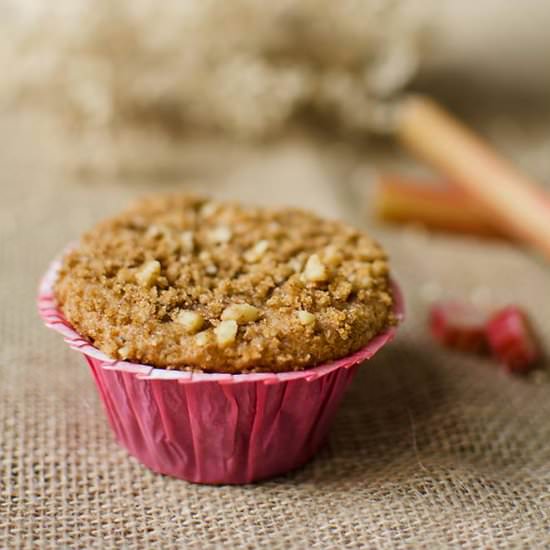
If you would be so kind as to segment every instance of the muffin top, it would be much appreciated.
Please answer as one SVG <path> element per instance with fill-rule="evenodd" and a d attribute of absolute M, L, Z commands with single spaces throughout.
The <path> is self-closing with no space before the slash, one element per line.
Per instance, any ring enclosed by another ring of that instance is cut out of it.
<path fill-rule="evenodd" d="M 195 196 L 179 194 L 143 198 L 121 214 L 103 222 L 82 237 L 80 244 L 65 255 L 55 287 L 55 295 L 65 317 L 81 335 L 109 356 L 169 369 L 232 373 L 300 370 L 350 355 L 395 322 L 386 253 L 372 238 L 341 222 L 326 220 L 299 209 L 266 209 L 219 202 Z"/>

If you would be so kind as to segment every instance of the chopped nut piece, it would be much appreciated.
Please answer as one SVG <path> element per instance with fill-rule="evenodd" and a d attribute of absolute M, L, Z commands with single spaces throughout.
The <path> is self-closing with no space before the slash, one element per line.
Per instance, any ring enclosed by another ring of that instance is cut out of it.
<path fill-rule="evenodd" d="M 200 209 L 200 215 L 204 217 L 209 217 L 215 213 L 219 208 L 219 204 L 215 202 L 205 202 Z"/>
<path fill-rule="evenodd" d="M 351 283 L 347 281 L 340 281 L 335 287 L 332 291 L 334 297 L 340 300 L 347 300 L 349 297 L 353 289 L 353 287 Z"/>
<path fill-rule="evenodd" d="M 356 282 L 356 287 L 364 289 L 369 288 L 372 284 L 372 279 L 370 276 L 366 275 L 367 276 L 359 277 Z"/>
<path fill-rule="evenodd" d="M 163 233 L 161 229 L 158 225 L 154 224 L 150 225 L 146 231 L 145 236 L 148 238 L 154 238 L 159 236 Z"/>
<path fill-rule="evenodd" d="M 195 335 L 194 340 L 197 345 L 203 347 L 207 345 L 210 339 L 209 333 L 206 329 L 205 331 L 200 332 Z"/>
<path fill-rule="evenodd" d="M 308 326 L 313 324 L 317 321 L 315 316 L 309 312 L 302 310 L 301 310 L 297 312 L 297 314 L 298 318 L 301 323 L 302 324 Z"/>
<path fill-rule="evenodd" d="M 316 282 L 322 282 L 328 280 L 328 274 L 325 266 L 320 260 L 318 254 L 312 254 L 309 258 L 306 264 L 303 275 L 307 281 Z"/>
<path fill-rule="evenodd" d="M 214 275 L 217 274 L 218 270 L 217 266 L 213 264 L 209 264 L 211 265 L 206 266 L 205 270 L 206 274 L 210 275 Z"/>
<path fill-rule="evenodd" d="M 204 320 L 203 316 L 199 313 L 191 310 L 181 310 L 176 317 L 176 321 L 183 326 L 188 333 L 193 334 L 200 330 L 204 324 Z"/>
<path fill-rule="evenodd" d="M 244 257 L 247 262 L 252 263 L 259 261 L 263 256 L 269 247 L 269 242 L 266 240 L 262 240 L 257 242 L 254 246 L 244 253 Z"/>
<path fill-rule="evenodd" d="M 216 337 L 217 343 L 222 346 L 227 346 L 235 341 L 238 329 L 238 323 L 234 320 L 223 320 L 214 330 Z"/>
<path fill-rule="evenodd" d="M 303 264 L 304 263 L 302 259 L 296 256 L 296 257 L 291 258 L 288 262 L 289 267 L 296 273 L 302 272 Z"/>
<path fill-rule="evenodd" d="M 216 244 L 223 244 L 228 243 L 231 239 L 232 235 L 231 231 L 228 227 L 224 226 L 220 226 L 210 231 L 209 237 L 212 242 Z"/>
<path fill-rule="evenodd" d="M 273 234 L 279 233 L 281 229 L 281 225 L 277 222 L 270 222 L 267 227 L 268 230 Z"/>
<path fill-rule="evenodd" d="M 388 305 L 390 305 L 392 302 L 392 298 L 389 293 L 385 292 L 381 292 L 380 295 L 380 300 L 383 304 Z"/>
<path fill-rule="evenodd" d="M 246 304 L 234 304 L 227 307 L 223 312 L 221 316 L 222 320 L 235 320 L 239 324 L 244 324 L 256 321 L 260 314 L 260 310 L 252 305 Z"/>
<path fill-rule="evenodd" d="M 167 239 L 171 237 L 171 228 L 163 224 L 151 224 L 148 228 L 145 234 L 146 237 L 154 239 L 162 237 Z"/>
<path fill-rule="evenodd" d="M 129 349 L 127 346 L 121 346 L 117 351 L 119 357 L 124 360 L 128 358 L 130 350 Z"/>
<path fill-rule="evenodd" d="M 204 250 L 199 253 L 199 259 L 203 262 L 207 263 L 211 261 L 212 260 L 211 256 L 209 252 L 205 250 Z"/>
<path fill-rule="evenodd" d="M 342 256 L 336 246 L 332 245 L 328 245 L 325 249 L 323 256 L 323 260 L 330 265 L 336 266 L 340 264 L 342 260 Z"/>
<path fill-rule="evenodd" d="M 181 233 L 180 238 L 181 243 L 183 252 L 192 253 L 194 249 L 194 235 L 192 231 L 186 231 Z"/>
<path fill-rule="evenodd" d="M 137 280 L 142 286 L 149 287 L 153 286 L 156 282 L 160 274 L 161 270 L 161 266 L 159 262 L 155 260 L 147 262 L 143 264 L 139 271 L 135 275 Z"/>

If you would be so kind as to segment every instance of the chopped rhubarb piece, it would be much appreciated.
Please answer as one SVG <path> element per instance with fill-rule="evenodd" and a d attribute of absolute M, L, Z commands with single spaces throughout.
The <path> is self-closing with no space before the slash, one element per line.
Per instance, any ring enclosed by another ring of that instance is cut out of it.
<path fill-rule="evenodd" d="M 532 328 L 526 315 L 521 309 L 515 306 L 509 306 L 495 313 L 488 322 L 486 331 L 489 344 L 492 353 L 510 372 L 519 373 L 524 373 L 530 370 L 541 355 Z"/>
<path fill-rule="evenodd" d="M 430 311 L 430 328 L 433 336 L 445 346 L 463 351 L 479 353 L 487 349 L 486 325 L 487 319 L 485 312 L 470 304 L 452 301 L 446 301 L 435 304 Z"/>

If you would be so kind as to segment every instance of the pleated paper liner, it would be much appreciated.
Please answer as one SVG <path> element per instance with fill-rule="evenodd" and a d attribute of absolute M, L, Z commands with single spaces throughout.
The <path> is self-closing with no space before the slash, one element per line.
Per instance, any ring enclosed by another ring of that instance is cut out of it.
<path fill-rule="evenodd" d="M 110 423 L 118 441 L 141 462 L 154 471 L 197 483 L 216 484 L 244 484 L 282 474 L 303 465 L 312 458 L 326 439 L 330 425 L 346 389 L 356 373 L 359 364 L 369 359 L 395 336 L 396 327 L 392 327 L 374 338 L 366 347 L 348 357 L 307 370 L 282 373 L 223 374 L 176 371 L 112 359 L 94 347 L 71 327 L 58 308 L 53 293 L 53 287 L 61 262 L 57 260 L 51 264 L 40 285 L 38 304 L 40 315 L 47 326 L 62 334 L 69 346 L 82 354 L 90 367 Z M 403 316 L 403 301 L 398 286 L 393 282 L 396 314 L 400 321 Z"/>

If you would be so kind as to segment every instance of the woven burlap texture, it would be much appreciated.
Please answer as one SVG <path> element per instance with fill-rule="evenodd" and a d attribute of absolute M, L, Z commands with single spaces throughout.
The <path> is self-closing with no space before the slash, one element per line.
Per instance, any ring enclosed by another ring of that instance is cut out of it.
<path fill-rule="evenodd" d="M 150 473 L 114 442 L 85 363 L 56 334 L 45 329 L 36 315 L 35 292 L 39 277 L 55 254 L 67 243 L 95 221 L 123 206 L 129 198 L 149 189 L 173 189 L 162 184 L 84 183 L 47 175 L 35 150 L 21 149 L 18 131 L 4 129 L 1 151 L 0 210 L 0 548 L 305 548 L 534 548 L 550 546 L 550 406 L 548 382 L 512 378 L 498 371 L 490 361 L 448 352 L 434 345 L 427 334 L 425 320 L 429 299 L 442 295 L 460 296 L 493 303 L 519 302 L 532 313 L 543 339 L 550 340 L 550 309 L 547 267 L 530 256 L 503 243 L 487 244 L 378 227 L 378 235 L 392 254 L 394 270 L 408 298 L 408 319 L 397 340 L 362 368 L 337 417 L 327 447 L 306 467 L 289 475 L 253 486 L 221 487 L 200 486 Z M 225 177 L 215 173 L 220 157 L 216 152 L 203 187 L 214 194 L 240 197 L 254 201 L 299 204 L 370 227 L 371 221 L 361 213 L 363 179 L 350 175 L 339 145 L 329 150 L 303 142 L 268 148 L 246 156 L 224 155 Z"/>

